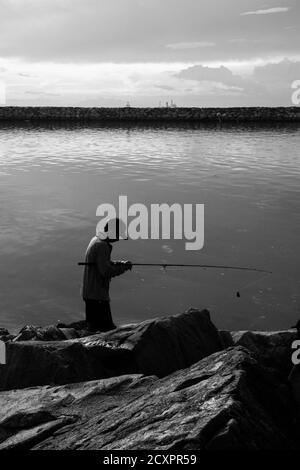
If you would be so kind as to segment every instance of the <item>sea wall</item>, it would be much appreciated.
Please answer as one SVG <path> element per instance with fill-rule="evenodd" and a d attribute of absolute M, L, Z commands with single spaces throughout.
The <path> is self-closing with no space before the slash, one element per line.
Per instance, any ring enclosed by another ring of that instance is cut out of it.
<path fill-rule="evenodd" d="M 176 108 L 135 108 L 131 107 L 115 108 L 93 107 L 94 108 L 76 107 L 13 107 L 5 106 L 0 108 L 0 122 L 42 122 L 63 121 L 70 122 L 107 122 L 111 121 L 138 122 L 158 122 L 162 121 L 177 122 L 234 122 L 238 123 L 251 122 L 300 122 L 300 107 L 276 107 L 272 108 L 264 107 L 213 108 L 196 108 L 198 107 L 186 108 L 182 107 Z"/>

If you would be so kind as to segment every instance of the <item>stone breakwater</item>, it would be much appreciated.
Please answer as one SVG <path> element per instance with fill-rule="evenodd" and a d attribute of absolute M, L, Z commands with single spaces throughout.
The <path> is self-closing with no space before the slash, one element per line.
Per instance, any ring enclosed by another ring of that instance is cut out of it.
<path fill-rule="evenodd" d="M 218 330 L 211 320 L 208 310 L 191 309 L 180 315 L 150 320 L 138 324 L 124 325 L 113 331 L 91 335 L 84 322 L 46 327 L 25 326 L 16 337 L 4 329 L 0 329 L 0 338 L 5 342 L 7 350 L 7 364 L 0 367 L 0 450 L 57 449 L 133 450 L 142 449 L 182 452 L 186 450 L 299 449 L 300 441 L 299 394 L 300 390 L 299 369 L 291 363 L 291 345 L 298 335 L 292 330 L 276 332 L 226 331 Z"/>
<path fill-rule="evenodd" d="M 272 108 L 264 107 L 209 108 L 200 108 L 196 107 L 188 108 L 181 107 L 177 108 L 135 108 L 131 107 L 113 108 L 95 107 L 91 108 L 83 107 L 8 107 L 0 107 L 0 122 L 11 122 L 15 123 L 22 122 L 114 122 L 122 121 L 127 122 L 186 122 L 203 123 L 208 122 L 217 123 L 221 122 L 240 123 L 254 122 L 273 123 L 300 122 L 300 107 L 276 107 Z"/>

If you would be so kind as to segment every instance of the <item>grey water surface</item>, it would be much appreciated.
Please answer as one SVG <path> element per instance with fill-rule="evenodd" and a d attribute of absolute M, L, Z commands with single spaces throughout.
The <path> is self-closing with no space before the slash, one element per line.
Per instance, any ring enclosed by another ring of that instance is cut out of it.
<path fill-rule="evenodd" d="M 140 262 L 204 263 L 262 267 L 273 271 L 272 276 L 248 272 L 178 268 L 161 269 L 140 267 L 112 281 L 111 296 L 115 321 L 120 324 L 182 312 L 189 307 L 208 308 L 217 327 L 234 329 L 267 329 L 288 328 L 299 317 L 300 251 L 300 126 L 296 125 L 271 127 L 245 126 L 63 126 L 6 126 L 0 128 L 0 325 L 14 331 L 26 324 L 46 325 L 60 320 L 65 322 L 82 319 L 83 307 L 79 292 L 82 270 L 76 263 L 83 259 L 85 249 L 97 226 L 96 207 L 103 202 L 118 205 L 118 195 L 128 195 L 128 204 L 143 203 L 149 207 L 153 203 L 205 204 L 205 244 L 201 251 L 185 251 L 185 240 L 153 240 L 121 241 L 114 247 L 113 258 Z"/>

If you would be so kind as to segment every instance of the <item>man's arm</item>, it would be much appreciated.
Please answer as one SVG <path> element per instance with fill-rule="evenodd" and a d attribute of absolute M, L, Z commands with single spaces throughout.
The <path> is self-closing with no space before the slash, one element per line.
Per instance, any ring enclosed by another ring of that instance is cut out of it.
<path fill-rule="evenodd" d="M 97 268 L 101 276 L 105 278 L 110 278 L 121 275 L 128 270 L 130 270 L 132 266 L 130 262 L 120 261 L 116 262 L 112 262 L 110 258 L 110 252 L 109 247 L 103 244 L 98 250 L 96 260 Z"/>

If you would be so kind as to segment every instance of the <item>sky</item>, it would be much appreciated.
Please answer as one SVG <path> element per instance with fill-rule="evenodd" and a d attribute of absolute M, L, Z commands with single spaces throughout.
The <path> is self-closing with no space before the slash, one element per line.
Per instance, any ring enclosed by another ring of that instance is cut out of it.
<path fill-rule="evenodd" d="M 124 106 L 128 102 L 133 106 L 158 106 L 173 102 L 178 106 L 292 106 L 292 83 L 300 78 L 300 0 L 0 0 L 0 104 L 27 106 Z"/>

